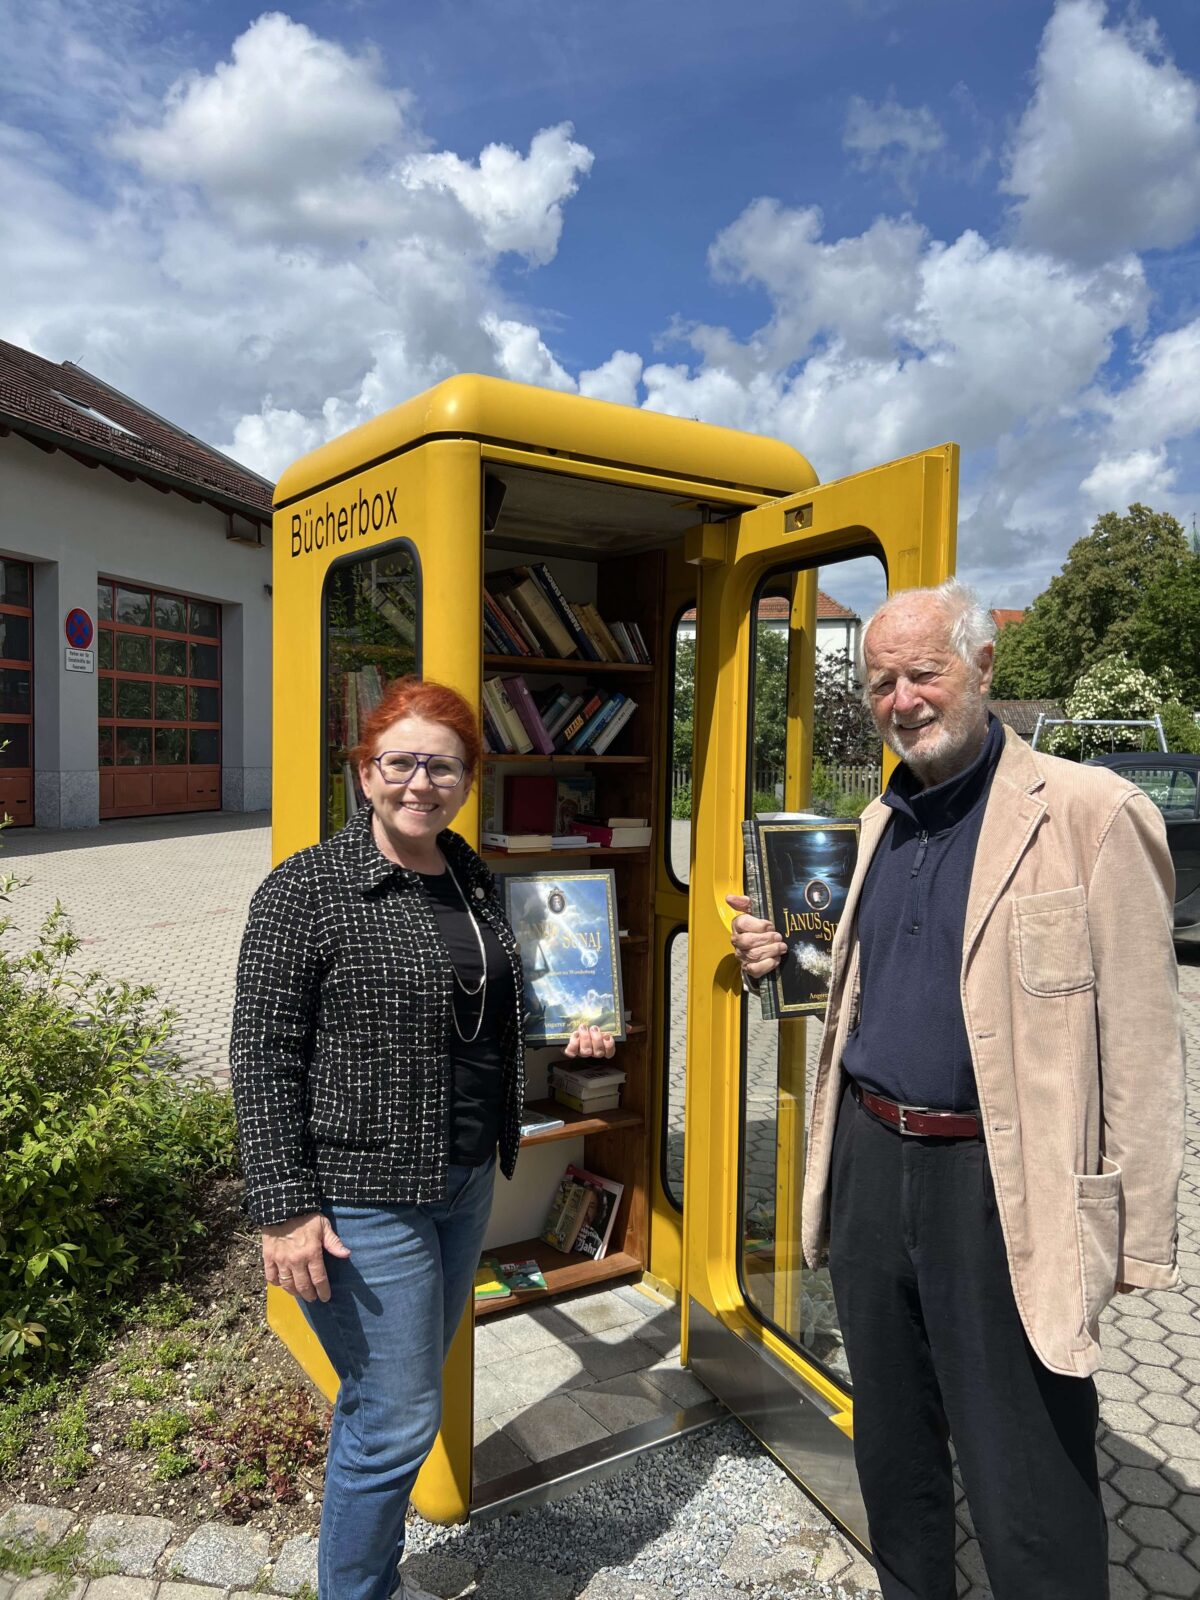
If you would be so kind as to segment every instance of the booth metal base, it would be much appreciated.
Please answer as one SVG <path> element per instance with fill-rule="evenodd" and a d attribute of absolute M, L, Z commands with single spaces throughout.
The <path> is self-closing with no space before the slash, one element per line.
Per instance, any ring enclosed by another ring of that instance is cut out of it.
<path fill-rule="evenodd" d="M 689 1306 L 689 1366 L 696 1376 L 757 1437 L 796 1482 L 865 1552 L 869 1553 L 866 1515 L 859 1489 L 851 1440 L 832 1420 L 834 1406 L 762 1345 L 739 1336 L 691 1299 Z"/>

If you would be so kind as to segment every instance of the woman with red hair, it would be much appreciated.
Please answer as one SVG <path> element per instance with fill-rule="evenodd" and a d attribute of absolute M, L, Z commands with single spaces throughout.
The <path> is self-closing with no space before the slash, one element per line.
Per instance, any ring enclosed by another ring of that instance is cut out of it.
<path fill-rule="evenodd" d="M 254 896 L 239 961 L 231 1057 L 249 1214 L 262 1229 L 266 1281 L 296 1296 L 341 1381 L 329 1447 L 319 1549 L 319 1600 L 430 1600 L 399 1573 L 409 1493 L 440 1425 L 442 1364 L 471 1290 L 490 1210 L 496 1164 L 511 1179 L 517 1157 L 524 1092 L 522 982 L 517 946 L 488 867 L 450 826 L 467 798 L 481 754 L 476 715 L 455 690 L 411 677 L 394 682 L 363 726 L 363 741 L 352 754 L 366 802 L 338 834 L 287 859 L 269 875 Z M 613 1036 L 584 1026 L 567 1043 L 567 1056 L 612 1057 Z"/>

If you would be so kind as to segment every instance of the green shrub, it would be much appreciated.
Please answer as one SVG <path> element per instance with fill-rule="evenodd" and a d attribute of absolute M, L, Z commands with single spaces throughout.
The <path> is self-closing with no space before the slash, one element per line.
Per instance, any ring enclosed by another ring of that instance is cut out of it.
<path fill-rule="evenodd" d="M 167 1272 L 187 1239 L 203 1230 L 195 1215 L 198 1187 L 208 1174 L 233 1170 L 237 1158 L 231 1099 L 206 1087 L 182 1086 L 171 1070 L 179 1064 L 169 1047 L 169 1016 L 156 1006 L 152 990 L 74 972 L 70 964 L 80 945 L 57 905 L 31 952 L 17 957 L 0 952 L 0 1389 L 94 1354 L 137 1280 Z"/>
<path fill-rule="evenodd" d="M 1183 705 L 1176 701 L 1164 703 L 1158 707 L 1169 751 L 1185 753 L 1200 753 L 1200 728 L 1193 714 Z"/>

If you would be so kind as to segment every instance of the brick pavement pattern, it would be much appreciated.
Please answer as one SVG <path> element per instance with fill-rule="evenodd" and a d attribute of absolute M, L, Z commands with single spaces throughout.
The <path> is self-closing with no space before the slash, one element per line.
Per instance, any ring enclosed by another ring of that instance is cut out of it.
<path fill-rule="evenodd" d="M 228 1050 L 237 955 L 252 893 L 270 869 L 270 821 L 266 813 L 210 814 L 114 821 L 94 829 L 60 832 L 6 830 L 0 838 L 0 873 L 14 873 L 27 883 L 13 895 L 8 911 L 14 924 L 4 939 L 9 948 L 28 949 L 57 899 L 84 943 L 75 960 L 79 968 L 97 968 L 109 977 L 153 985 L 162 1003 L 176 1011 L 175 1042 L 188 1077 L 228 1083 Z"/>

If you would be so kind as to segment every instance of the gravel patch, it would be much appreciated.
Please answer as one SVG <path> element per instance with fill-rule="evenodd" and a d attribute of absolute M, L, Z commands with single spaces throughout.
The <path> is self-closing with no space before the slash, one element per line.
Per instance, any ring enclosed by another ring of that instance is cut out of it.
<path fill-rule="evenodd" d="M 520 1513 L 459 1527 L 436 1526 L 413 1515 L 408 1526 L 407 1555 L 418 1558 L 438 1550 L 485 1574 L 512 1571 L 517 1564 L 563 1580 L 550 1586 L 556 1595 L 596 1597 L 611 1582 L 613 1595 L 642 1591 L 658 1600 L 701 1600 L 701 1596 L 737 1596 L 739 1600 L 845 1600 L 849 1596 L 879 1595 L 869 1568 L 737 1422 L 728 1421 L 643 1456 L 622 1474 L 587 1484 L 561 1500 Z M 754 1560 L 749 1557 L 746 1528 L 754 1529 Z"/>

